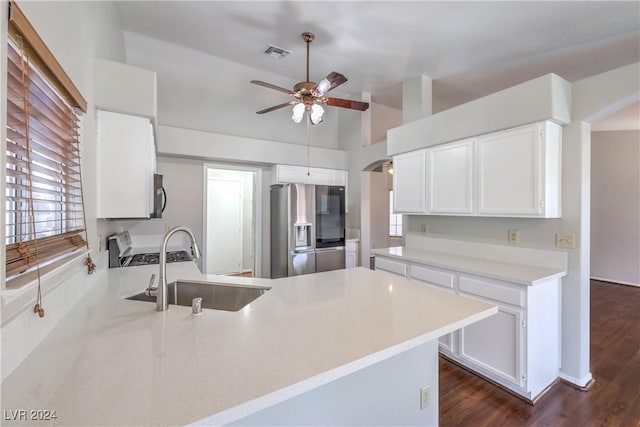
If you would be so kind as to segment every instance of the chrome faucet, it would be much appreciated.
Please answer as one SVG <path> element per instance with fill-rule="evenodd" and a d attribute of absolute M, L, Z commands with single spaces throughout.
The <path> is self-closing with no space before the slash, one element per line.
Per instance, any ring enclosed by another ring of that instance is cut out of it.
<path fill-rule="evenodd" d="M 156 296 L 156 311 L 164 311 L 168 309 L 168 286 L 166 276 L 166 255 L 168 242 L 171 236 L 177 232 L 182 231 L 186 233 L 190 238 L 194 260 L 200 257 L 200 252 L 194 235 L 192 230 L 185 226 L 177 226 L 167 231 L 160 246 L 159 261 L 159 278 L 157 287 L 152 287 L 155 275 L 152 275 L 151 282 L 146 292 L 147 295 Z"/>

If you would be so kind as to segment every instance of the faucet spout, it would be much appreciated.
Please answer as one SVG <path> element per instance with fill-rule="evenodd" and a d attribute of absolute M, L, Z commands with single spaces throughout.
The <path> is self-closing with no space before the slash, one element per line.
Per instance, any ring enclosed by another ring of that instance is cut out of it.
<path fill-rule="evenodd" d="M 189 227 L 183 226 L 177 226 L 167 231 L 160 246 L 159 261 L 159 269 L 160 267 L 156 301 L 156 311 L 164 311 L 168 309 L 168 286 L 166 276 L 166 257 L 168 241 L 174 234 L 181 231 L 186 233 L 189 237 L 191 241 L 192 250 L 194 259 L 200 257 L 200 252 L 193 232 Z"/>

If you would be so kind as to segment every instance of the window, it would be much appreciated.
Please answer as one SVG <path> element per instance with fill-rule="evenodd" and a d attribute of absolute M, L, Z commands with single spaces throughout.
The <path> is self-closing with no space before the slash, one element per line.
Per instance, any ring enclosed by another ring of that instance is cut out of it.
<path fill-rule="evenodd" d="M 84 221 L 80 160 L 78 107 L 86 111 L 86 103 L 65 73 L 16 5 L 12 2 L 10 12 L 7 70 L 7 117 L 5 203 L 6 227 L 5 231 L 6 275 L 8 281 L 83 247 L 87 244 L 81 235 L 85 230 Z"/>
<path fill-rule="evenodd" d="M 389 190 L 389 237 L 402 237 L 403 226 L 402 221 L 402 214 L 398 214 L 394 213 L 393 204 L 393 190 Z"/>

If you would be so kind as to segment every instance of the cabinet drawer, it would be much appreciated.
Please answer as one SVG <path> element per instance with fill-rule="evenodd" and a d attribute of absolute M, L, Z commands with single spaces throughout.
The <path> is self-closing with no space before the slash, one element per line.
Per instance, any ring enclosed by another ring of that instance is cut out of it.
<path fill-rule="evenodd" d="M 411 265 L 409 273 L 410 278 L 429 283 L 434 284 L 448 288 L 453 290 L 454 279 L 454 275 L 449 273 L 444 272 L 429 268 L 413 265 Z"/>
<path fill-rule="evenodd" d="M 376 256 L 375 259 L 375 270 L 381 270 L 390 272 L 404 276 L 406 276 L 407 272 L 407 265 L 404 263 L 387 259 L 385 258 L 380 258 Z"/>
<path fill-rule="evenodd" d="M 523 290 L 513 288 L 500 284 L 474 278 L 461 276 L 459 278 L 459 291 L 465 293 L 475 295 L 497 301 L 520 307 L 524 307 L 524 303 L 525 299 Z"/>

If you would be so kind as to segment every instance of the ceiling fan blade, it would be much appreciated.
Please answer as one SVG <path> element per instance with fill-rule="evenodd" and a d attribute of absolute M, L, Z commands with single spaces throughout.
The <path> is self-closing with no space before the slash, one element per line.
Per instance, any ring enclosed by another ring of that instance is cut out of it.
<path fill-rule="evenodd" d="M 292 95 L 294 94 L 294 92 L 290 90 L 268 83 L 262 81 L 252 80 L 250 83 L 265 87 L 272 89 Z"/>
<path fill-rule="evenodd" d="M 258 114 L 262 114 L 281 109 L 294 104 L 298 102 L 294 101 L 290 101 L 284 103 L 267 108 L 256 112 Z"/>
<path fill-rule="evenodd" d="M 322 96 L 332 90 L 336 87 L 344 83 L 348 80 L 345 76 L 337 72 L 334 71 L 329 74 L 315 86 L 314 90 L 321 96 Z"/>
<path fill-rule="evenodd" d="M 328 97 L 323 100 L 326 105 L 339 107 L 358 110 L 363 112 L 369 108 L 369 103 L 364 102 L 345 99 Z"/>

